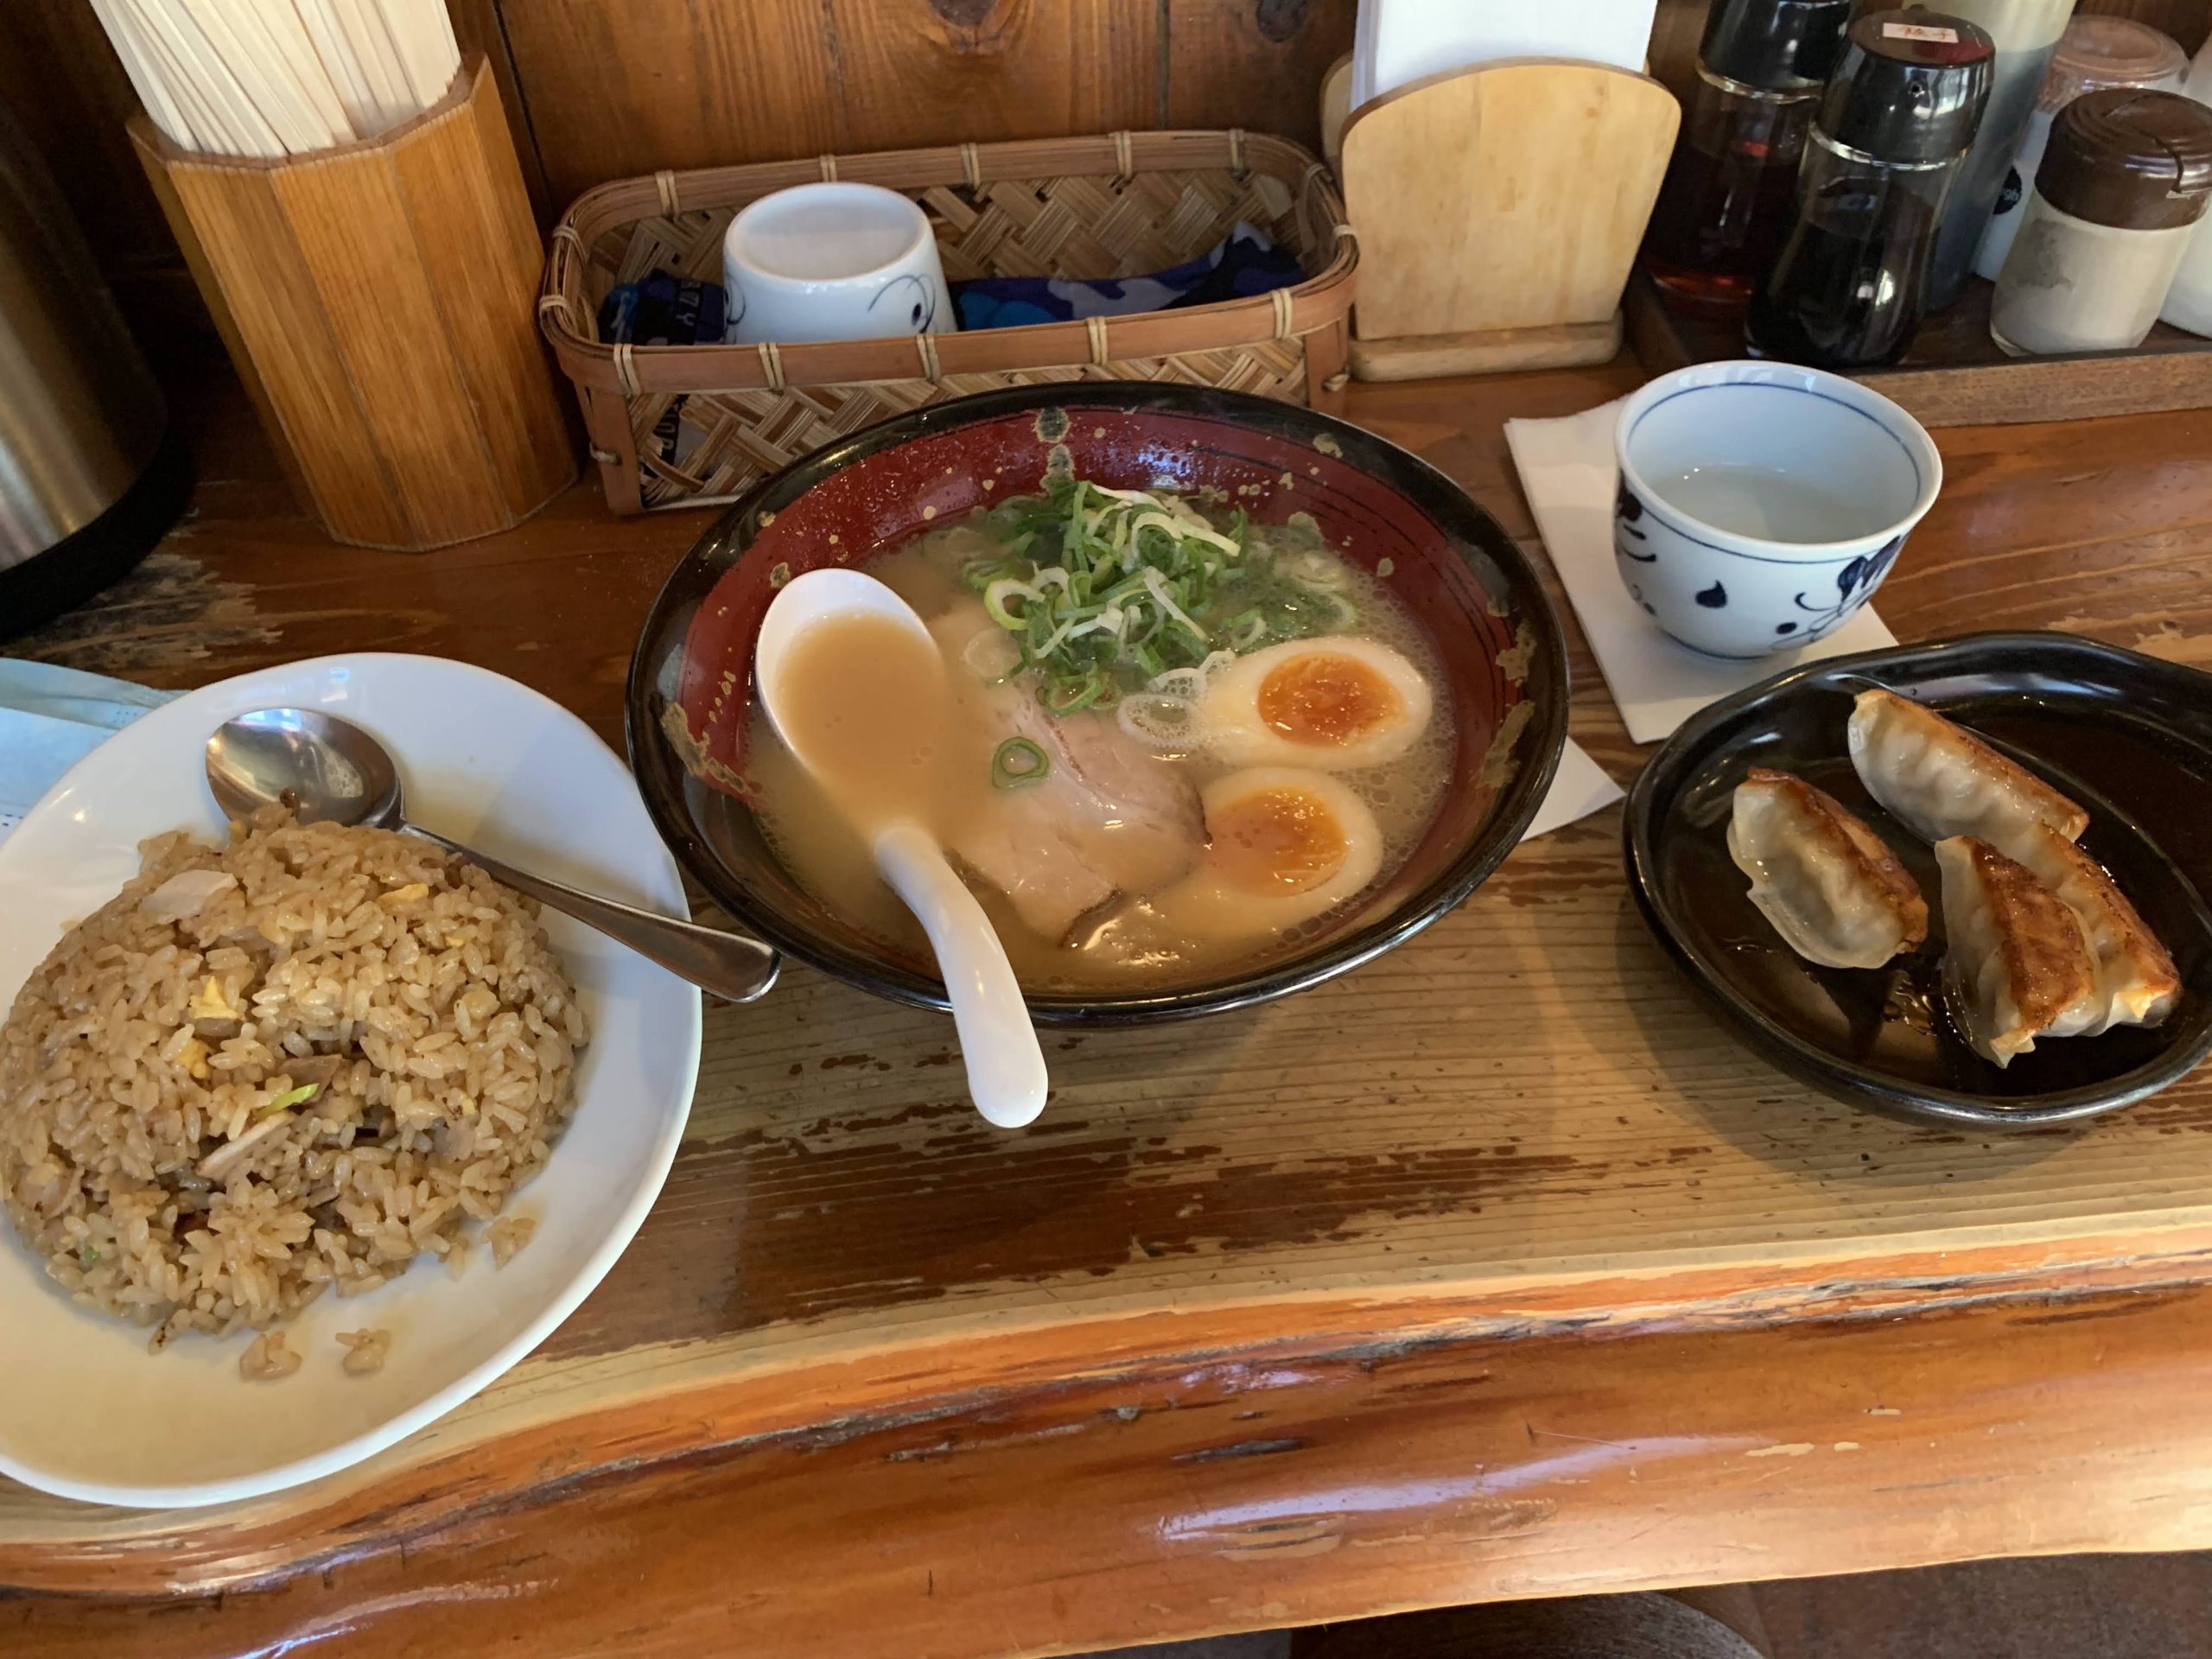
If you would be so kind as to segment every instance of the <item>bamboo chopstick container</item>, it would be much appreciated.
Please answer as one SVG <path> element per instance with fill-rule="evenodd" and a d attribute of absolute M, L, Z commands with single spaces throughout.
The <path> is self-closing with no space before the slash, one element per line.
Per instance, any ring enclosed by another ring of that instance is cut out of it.
<path fill-rule="evenodd" d="M 511 528 L 537 510 L 574 478 L 577 461 L 534 314 L 543 255 L 510 130 L 487 67 L 470 58 L 442 102 L 378 138 L 278 161 L 216 156 L 181 150 L 142 117 L 130 123 L 131 137 L 198 285 L 300 500 L 336 541 L 378 548 L 429 550 Z"/>

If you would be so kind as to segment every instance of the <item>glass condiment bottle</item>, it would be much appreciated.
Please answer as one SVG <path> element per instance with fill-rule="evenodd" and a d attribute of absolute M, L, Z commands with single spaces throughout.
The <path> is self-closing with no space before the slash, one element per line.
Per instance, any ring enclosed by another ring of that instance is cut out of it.
<path fill-rule="evenodd" d="M 1747 321 L 1746 344 L 1753 353 L 1831 368 L 1847 369 L 1893 363 L 1904 353 L 1919 324 L 1925 275 L 1948 189 L 1975 130 L 1987 93 L 1993 46 L 1983 30 L 1963 20 L 1916 10 L 1866 13 L 1851 24 L 1845 54 L 1825 88 L 1799 175 L 1794 220 L 1781 252 L 1754 297 Z"/>
<path fill-rule="evenodd" d="M 2212 211 L 2209 211 L 2195 230 L 2160 312 L 2160 321 L 2198 335 L 2212 336 Z M 2201 104 L 2212 105 L 2212 39 L 2209 39 L 2188 73 L 2186 94 Z"/>
<path fill-rule="evenodd" d="M 2029 183 L 2039 166 L 2056 112 L 2082 93 L 2107 87 L 2137 87 L 2181 90 L 2189 66 L 2185 54 L 2171 36 L 2133 19 L 2100 14 L 2076 16 L 2067 25 L 2000 190 L 1974 261 L 1974 273 L 1994 282 L 2018 230 Z"/>
<path fill-rule="evenodd" d="M 1719 315 L 1740 311 L 1779 247 L 1789 223 L 1795 179 L 1821 88 L 1840 57 L 1854 0 L 1717 0 L 1707 17 L 1697 64 L 1698 83 L 1653 211 L 1643 248 L 1645 264 L 1668 304 L 1694 315 Z"/>
<path fill-rule="evenodd" d="M 1954 183 L 1940 226 L 1923 297 L 1928 310 L 1942 310 L 1955 302 L 1966 285 L 1974 256 L 2055 53 L 2076 0 L 1940 0 L 1944 11 L 1974 23 L 1991 37 L 1995 46 L 1988 99 L 1971 149 Z"/>
<path fill-rule="evenodd" d="M 2030 354 L 2130 349 L 2140 344 L 2158 316 L 2193 232 L 2212 196 L 2212 110 L 2173 92 L 2124 88 L 2089 92 L 2069 104 L 2056 117 L 2016 237 L 1997 283 L 1991 318 L 1991 337 L 2009 353 Z"/>

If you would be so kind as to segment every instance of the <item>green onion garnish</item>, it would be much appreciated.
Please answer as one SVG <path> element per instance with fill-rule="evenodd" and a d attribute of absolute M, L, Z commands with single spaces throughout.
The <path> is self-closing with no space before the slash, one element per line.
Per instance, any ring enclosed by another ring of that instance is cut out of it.
<path fill-rule="evenodd" d="M 272 1112 L 306 1102 L 317 1093 L 321 1085 L 318 1084 L 308 1084 L 292 1089 L 264 1103 L 260 1109 L 264 1112 Z"/>
<path fill-rule="evenodd" d="M 1002 790 L 1023 788 L 1042 782 L 1051 772 L 1051 760 L 1040 745 L 1029 738 L 1014 737 L 1001 743 L 993 755 L 990 777 L 994 787 Z"/>
<path fill-rule="evenodd" d="M 1255 531 L 1241 508 L 1223 530 L 1174 493 L 1113 489 L 1065 477 L 1052 480 L 1045 496 L 1011 499 L 986 516 L 1006 552 L 965 566 L 962 578 L 1019 649 L 1019 674 L 1034 675 L 1039 702 L 1056 717 L 1112 706 L 1174 670 L 1197 667 L 1215 652 L 1245 652 L 1273 643 L 1344 629 L 1357 619 L 1354 606 L 1335 591 L 1345 580 L 1310 518 L 1300 513 L 1285 525 Z"/>

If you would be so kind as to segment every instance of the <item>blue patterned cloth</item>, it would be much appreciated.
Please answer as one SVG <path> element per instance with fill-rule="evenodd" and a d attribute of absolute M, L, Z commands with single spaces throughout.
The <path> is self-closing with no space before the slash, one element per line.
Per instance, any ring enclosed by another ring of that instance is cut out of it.
<path fill-rule="evenodd" d="M 1205 254 L 1167 270 L 1136 277 L 1087 281 L 1024 276 L 978 279 L 950 285 L 962 329 L 978 329 L 1120 315 L 1196 306 L 1262 294 L 1302 283 L 1306 275 L 1295 258 L 1256 227 L 1241 221 L 1229 236 Z"/>

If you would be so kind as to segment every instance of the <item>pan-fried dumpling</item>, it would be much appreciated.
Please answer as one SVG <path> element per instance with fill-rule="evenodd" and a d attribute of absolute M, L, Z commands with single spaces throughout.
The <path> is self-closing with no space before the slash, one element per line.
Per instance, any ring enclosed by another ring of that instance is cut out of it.
<path fill-rule="evenodd" d="M 1905 825 L 1929 842 L 1967 835 L 2000 845 L 2032 823 L 2045 823 L 2071 841 L 2088 826 L 2085 810 L 1955 724 L 1917 703 L 1882 689 L 1859 693 L 1848 725 L 1848 747 L 1854 766 L 1870 795 Z"/>
<path fill-rule="evenodd" d="M 2089 1030 L 2103 1012 L 2095 961 L 2078 917 L 2051 889 L 2024 868 L 1982 840 L 1961 836 L 1940 841 L 1934 849 L 1942 874 L 1942 899 L 1948 943 L 1943 973 L 1946 1000 L 1955 1023 L 1974 1049 L 2000 1067 L 2034 1048 L 2037 1037 L 2076 1035 Z"/>
<path fill-rule="evenodd" d="M 1877 834 L 1830 796 L 1792 774 L 1753 766 L 1734 792 L 1727 844 L 1735 863 L 1751 879 L 1751 899 L 1789 946 L 1808 960 L 1833 967 L 1875 968 L 1925 940 L 1929 910 L 1916 883 Z"/>
<path fill-rule="evenodd" d="M 2002 844 L 2006 853 L 2053 891 L 2081 922 L 2095 961 L 2101 1013 L 2082 1033 L 2091 1036 L 2119 1025 L 2158 1025 L 2177 1001 L 2182 982 L 2173 959 L 2107 874 L 2085 851 L 2047 824 L 2035 823 Z"/>

